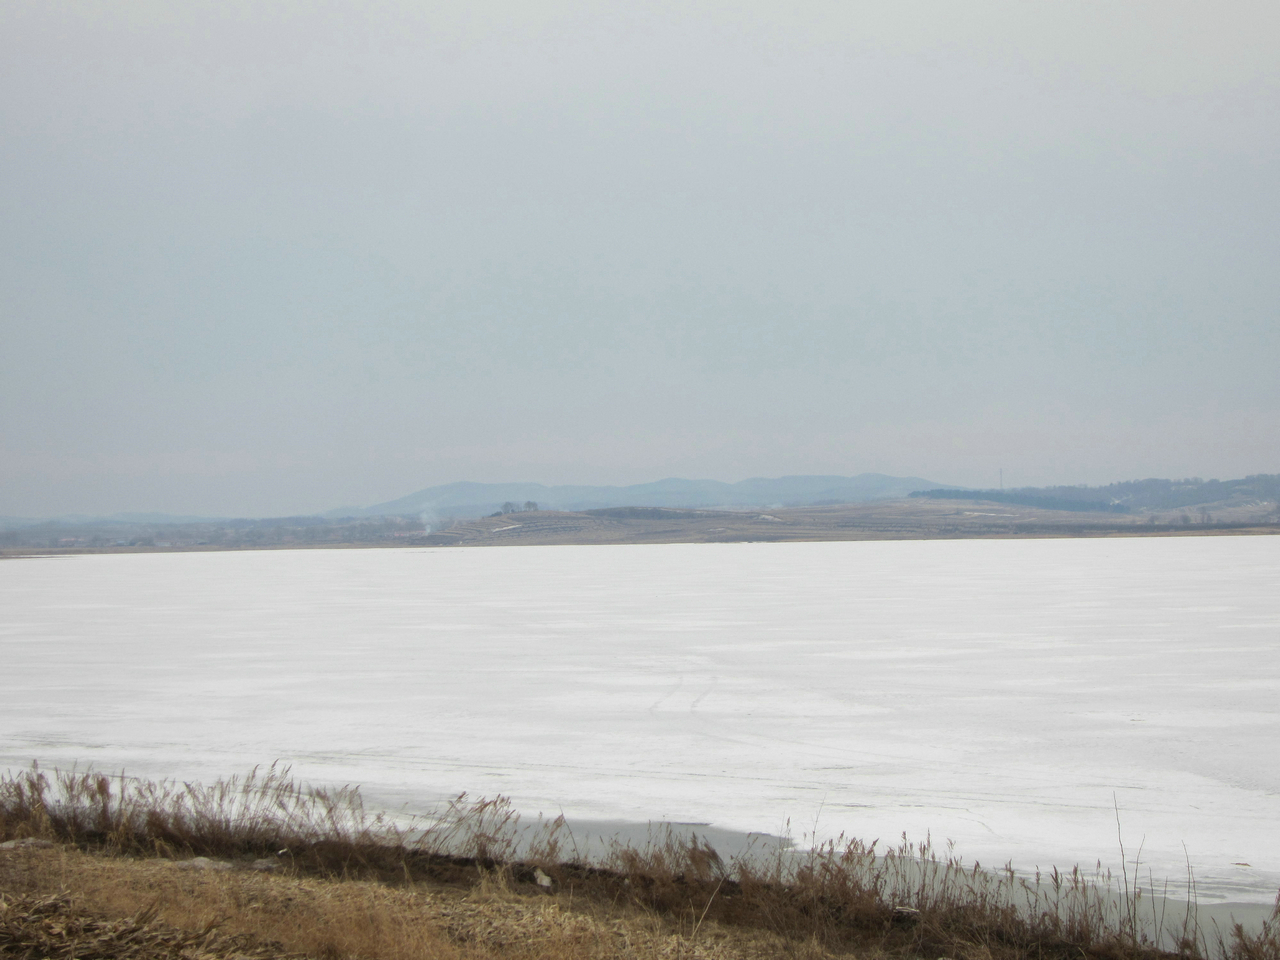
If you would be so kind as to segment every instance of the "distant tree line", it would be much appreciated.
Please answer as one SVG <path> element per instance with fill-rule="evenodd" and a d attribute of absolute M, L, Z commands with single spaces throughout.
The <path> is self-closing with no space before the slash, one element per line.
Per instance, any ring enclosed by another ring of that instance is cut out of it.
<path fill-rule="evenodd" d="M 538 503 L 530 500 L 525 502 L 521 505 L 515 502 L 504 502 L 500 510 L 489 516 L 495 517 L 513 513 L 538 511 L 539 507 Z"/>
<path fill-rule="evenodd" d="M 405 538 L 428 533 L 419 517 L 389 517 L 328 519 L 319 517 L 297 517 L 254 519 L 237 519 L 205 523 L 145 524 L 108 521 L 77 523 L 50 521 L 0 532 L 0 547 L 33 548 L 92 549 L 135 547 L 180 548 L 205 547 L 252 547 L 286 545 L 315 545 L 353 543 L 400 542 Z"/>

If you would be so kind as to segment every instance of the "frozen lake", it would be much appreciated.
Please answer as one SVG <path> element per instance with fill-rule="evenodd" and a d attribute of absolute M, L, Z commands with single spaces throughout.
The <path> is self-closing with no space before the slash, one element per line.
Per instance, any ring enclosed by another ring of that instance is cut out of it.
<path fill-rule="evenodd" d="M 965 860 L 1022 867 L 1119 865 L 1114 797 L 1130 856 L 1138 847 L 1156 878 L 1185 876 L 1184 845 L 1196 870 L 1201 900 L 1272 902 L 1280 876 L 1280 537 L 1183 538 L 341 550 L 91 556 L 0 561 L 0 766 L 91 764 L 106 771 L 213 779 L 281 758 L 314 783 L 360 782 L 372 804 L 420 809 L 449 794 L 509 795 L 521 810 L 596 820 L 704 822 L 731 829 L 826 836 L 952 840 Z"/>

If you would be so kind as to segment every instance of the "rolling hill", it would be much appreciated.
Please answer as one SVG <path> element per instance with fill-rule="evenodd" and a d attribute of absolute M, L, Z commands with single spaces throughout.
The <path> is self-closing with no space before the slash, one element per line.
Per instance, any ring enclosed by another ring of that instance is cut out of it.
<path fill-rule="evenodd" d="M 329 512 L 326 516 L 389 516 L 427 513 L 445 517 L 479 517 L 501 510 L 504 503 L 536 502 L 543 510 L 574 511 L 628 507 L 685 508 L 795 506 L 860 502 L 901 498 L 923 489 L 951 489 L 943 485 L 917 477 L 898 477 L 869 473 L 853 477 L 833 476 L 791 476 L 772 479 L 756 478 L 734 483 L 673 478 L 629 486 L 549 486 L 537 483 L 486 483 L 460 482 L 427 488 L 399 499 L 357 510 L 346 508 Z"/>

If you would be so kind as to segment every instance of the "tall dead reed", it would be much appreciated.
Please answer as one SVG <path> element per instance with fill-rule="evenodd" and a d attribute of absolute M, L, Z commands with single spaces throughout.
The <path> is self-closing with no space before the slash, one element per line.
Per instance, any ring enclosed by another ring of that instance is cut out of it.
<path fill-rule="evenodd" d="M 88 772 L 32 769 L 0 778 L 0 839 L 33 836 L 132 855 L 242 859 L 272 857 L 297 871 L 395 881 L 422 880 L 473 885 L 498 877 L 516 887 L 634 905 L 666 919 L 693 940 L 708 920 L 769 930 L 781 936 L 838 949 L 862 949 L 902 956 L 975 960 L 1148 960 L 1172 956 L 1188 960 L 1280 960 L 1280 910 L 1260 929 L 1201 930 L 1190 897 L 1181 918 L 1141 914 L 1156 901 L 1124 875 L 1122 888 L 1108 874 L 1058 871 L 1030 876 L 963 863 L 950 847 L 939 851 L 930 840 L 887 847 L 843 837 L 804 849 L 750 850 L 726 861 L 702 838 L 661 830 L 640 846 L 617 843 L 590 861 L 579 855 L 562 818 L 525 826 L 506 799 L 472 800 L 462 795 L 427 817 L 395 817 L 366 813 L 357 788 L 327 790 L 304 787 L 278 766 L 208 785 L 146 780 Z"/>
<path fill-rule="evenodd" d="M 35 763 L 30 769 L 0 776 L 0 839 L 30 836 L 129 854 L 239 858 L 276 857 L 293 866 L 325 872 L 402 872 L 406 858 L 434 857 L 501 862 L 513 857 L 515 828 L 519 819 L 505 798 L 472 800 L 462 794 L 428 817 L 391 818 L 384 813 L 368 814 L 357 787 L 315 788 L 293 779 L 288 767 L 277 765 L 209 783 L 146 779 L 88 771 L 43 770 Z"/>

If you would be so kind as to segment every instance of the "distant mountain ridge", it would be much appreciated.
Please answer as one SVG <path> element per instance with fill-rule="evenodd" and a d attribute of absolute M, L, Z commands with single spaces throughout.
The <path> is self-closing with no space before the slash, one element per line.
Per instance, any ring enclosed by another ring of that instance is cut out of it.
<path fill-rule="evenodd" d="M 623 507 L 702 508 L 723 507 L 805 506 L 826 503 L 842 503 L 901 498 L 921 489 L 954 489 L 922 478 L 867 473 L 852 477 L 836 476 L 792 476 L 777 478 L 755 478 L 733 483 L 675 478 L 628 486 L 552 486 L 536 483 L 489 483 L 459 482 L 428 488 L 399 499 L 357 510 L 344 508 L 326 513 L 326 517 L 411 515 L 425 513 L 457 517 L 480 516 L 500 510 L 504 503 L 536 502 L 543 510 L 577 511 Z"/>
<path fill-rule="evenodd" d="M 1259 474 L 1227 481 L 1190 478 L 1178 480 L 1150 479 L 1120 482 L 1098 487 L 1078 486 L 1060 486 L 1036 488 L 1013 488 L 1006 490 L 958 490 L 954 487 L 914 491 L 908 496 L 945 499 L 982 500 L 1059 510 L 1117 512 L 1169 510 L 1236 501 L 1280 501 L 1280 475 Z"/>
<path fill-rule="evenodd" d="M 0 516 L 0 533 L 39 527 L 80 527 L 96 536 L 157 534 L 184 525 L 217 525 L 238 529 L 278 525 L 298 527 L 325 520 L 369 520 L 406 517 L 432 524 L 437 520 L 465 519 L 489 515 L 512 503 L 519 509 L 531 500 L 544 510 L 581 511 L 624 508 L 659 509 L 758 508 L 864 502 L 912 497 L 992 501 L 1052 510 L 1123 513 L 1169 511 L 1212 505 L 1239 506 L 1253 504 L 1280 504 L 1280 475 L 1259 474 L 1233 480 L 1151 479 L 1120 482 L 1102 486 L 1062 486 L 985 490 L 943 485 L 922 478 L 867 474 L 855 476 L 791 476 L 771 479 L 755 478 L 735 483 L 673 478 L 630 486 L 552 486 L 536 483 L 497 484 L 462 482 L 427 488 L 405 497 L 368 507 L 344 507 L 319 515 L 248 519 L 153 513 L 119 513 L 109 516 L 67 515 L 41 518 Z"/>

